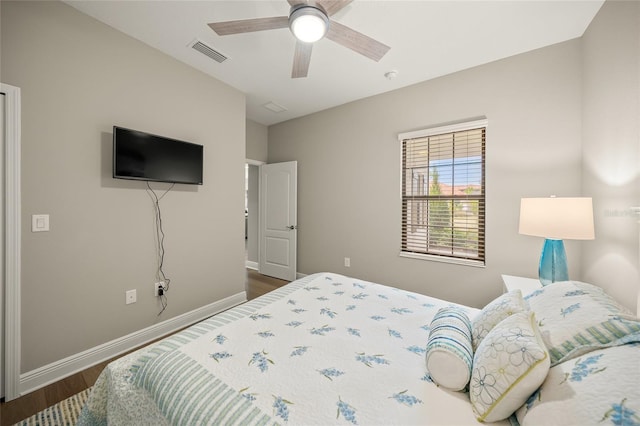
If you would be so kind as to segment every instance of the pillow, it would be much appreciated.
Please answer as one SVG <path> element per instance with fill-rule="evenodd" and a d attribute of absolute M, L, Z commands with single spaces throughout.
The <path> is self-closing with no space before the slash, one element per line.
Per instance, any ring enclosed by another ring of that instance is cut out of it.
<path fill-rule="evenodd" d="M 470 379 L 473 357 L 471 338 L 471 328 L 470 321 L 465 312 L 459 307 L 452 306 L 439 309 L 435 315 L 430 325 L 430 331 L 425 355 L 428 372 L 434 382 L 443 387 L 453 390 L 461 390 L 465 388 Z"/>
<path fill-rule="evenodd" d="M 510 316 L 493 328 L 481 342 L 474 356 L 473 370 L 469 388 L 472 407 L 479 421 L 492 422 L 507 418 L 527 401 L 530 396 L 543 382 L 549 370 L 550 364 L 548 353 L 540 334 L 533 312 L 520 312 Z"/>
<path fill-rule="evenodd" d="M 551 369 L 542 385 L 515 414 L 521 426 L 534 425 L 570 425 L 605 424 L 640 425 L 640 369 L 638 363 L 640 359 L 640 344 L 633 343 L 624 345 L 596 350 L 576 358 L 560 363 Z"/>
<path fill-rule="evenodd" d="M 630 342 L 640 341 L 640 322 L 626 309 L 600 288 L 586 283 L 567 281 L 546 286 L 530 294 L 526 298 L 531 309 L 536 312 L 543 338 L 549 350 L 552 367 L 565 360 L 574 358 L 599 348 L 614 346 Z"/>
<path fill-rule="evenodd" d="M 476 350 L 484 337 L 500 322 L 509 316 L 518 312 L 522 312 L 527 310 L 527 305 L 522 296 L 521 290 L 517 289 L 503 294 L 485 306 L 477 316 L 472 320 L 472 342 L 474 351 Z"/>

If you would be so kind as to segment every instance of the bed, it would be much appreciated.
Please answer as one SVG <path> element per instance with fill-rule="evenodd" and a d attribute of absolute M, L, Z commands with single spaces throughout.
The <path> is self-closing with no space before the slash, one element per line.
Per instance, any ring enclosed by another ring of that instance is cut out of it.
<path fill-rule="evenodd" d="M 500 424 L 550 424 L 558 421 L 557 411 L 562 413 L 563 424 L 605 422 L 617 424 L 640 424 L 640 332 L 640 322 L 613 301 L 606 300 L 606 320 L 616 327 L 626 327 L 617 337 L 601 337 L 600 341 L 568 350 L 564 335 L 554 336 L 544 325 L 554 323 L 553 315 L 540 311 L 539 315 L 531 306 L 548 306 L 544 291 L 524 297 L 519 291 L 504 294 L 481 310 L 390 287 L 330 273 L 306 276 L 266 295 L 209 318 L 181 332 L 110 363 L 98 379 L 80 417 L 79 425 L 112 424 L 116 425 L 301 424 L 467 425 L 482 421 Z M 562 319 L 582 314 L 575 304 L 587 307 L 589 284 L 569 282 L 567 292 L 580 299 L 567 305 L 574 306 Z M 491 364 L 507 365 L 503 375 L 490 383 Z M 595 391 L 589 380 L 597 380 L 599 388 Z M 514 362 L 513 344 L 520 345 Z M 585 393 L 588 409 L 580 406 Z M 605 293 L 594 287 L 599 298 Z M 554 293 L 548 297 L 563 299 Z"/>

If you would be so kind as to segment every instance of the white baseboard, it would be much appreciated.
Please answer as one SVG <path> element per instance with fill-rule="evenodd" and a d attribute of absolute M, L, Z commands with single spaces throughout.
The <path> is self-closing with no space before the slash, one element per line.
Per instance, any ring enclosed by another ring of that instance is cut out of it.
<path fill-rule="evenodd" d="M 24 395 L 102 362 L 167 335 L 230 308 L 246 301 L 246 292 L 243 291 L 234 295 L 138 331 L 52 363 L 20 375 L 20 396 Z"/>
<path fill-rule="evenodd" d="M 245 263 L 246 268 L 258 271 L 259 273 L 259 263 L 257 262 L 250 261 L 246 260 Z M 308 275 L 299 272 L 296 272 L 296 279 L 299 279 L 304 277 Z"/>

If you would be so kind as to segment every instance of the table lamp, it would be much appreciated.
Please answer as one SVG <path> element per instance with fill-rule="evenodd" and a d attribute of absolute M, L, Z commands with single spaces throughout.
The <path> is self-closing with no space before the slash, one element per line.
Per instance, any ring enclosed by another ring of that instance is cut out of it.
<path fill-rule="evenodd" d="M 519 234 L 536 236 L 545 238 L 539 265 L 539 279 L 543 286 L 559 281 L 569 280 L 566 256 L 563 239 L 585 240 L 594 239 L 594 232 L 592 198 L 584 197 L 557 197 L 553 196 L 548 198 L 522 198 L 520 209 Z"/>

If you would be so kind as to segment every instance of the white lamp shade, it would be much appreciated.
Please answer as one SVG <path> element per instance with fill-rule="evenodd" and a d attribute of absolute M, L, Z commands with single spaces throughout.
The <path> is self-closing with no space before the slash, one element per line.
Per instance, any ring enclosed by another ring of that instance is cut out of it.
<path fill-rule="evenodd" d="M 547 198 L 521 198 L 519 230 L 520 234 L 542 237 L 549 239 L 564 239 L 587 240 L 595 238 L 593 216 L 592 198 L 584 197 L 551 197 Z"/>

